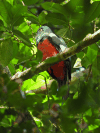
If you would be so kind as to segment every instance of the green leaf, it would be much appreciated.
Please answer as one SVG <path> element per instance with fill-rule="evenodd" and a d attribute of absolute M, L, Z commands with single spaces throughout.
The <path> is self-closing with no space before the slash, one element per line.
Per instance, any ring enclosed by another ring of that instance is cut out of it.
<path fill-rule="evenodd" d="M 99 77 L 100 69 L 100 61 L 96 58 L 92 64 L 92 70 L 93 78 L 96 82 L 98 75 Z"/>
<path fill-rule="evenodd" d="M 17 64 L 18 63 L 18 59 L 14 58 L 13 59 L 11 62 L 13 64 Z"/>
<path fill-rule="evenodd" d="M 11 10 L 13 14 L 13 18 L 19 19 L 18 18 L 18 17 L 26 14 L 27 12 L 27 7 L 24 6 L 20 4 L 17 4 L 16 6 L 15 4 Z"/>
<path fill-rule="evenodd" d="M 56 80 L 54 80 L 51 85 L 50 87 L 52 91 L 53 96 L 55 94 L 57 94 L 57 90 L 58 84 Z"/>
<path fill-rule="evenodd" d="M 8 64 L 9 69 L 12 75 L 16 73 L 14 72 L 16 72 L 13 64 Z"/>
<path fill-rule="evenodd" d="M 76 54 L 78 58 L 81 58 L 82 59 L 84 55 L 84 52 L 80 52 Z"/>
<path fill-rule="evenodd" d="M 96 50 L 97 52 L 99 48 L 98 47 L 96 44 L 93 44 L 89 46 L 90 48 Z"/>
<path fill-rule="evenodd" d="M 13 1 L 15 0 L 5 0 L 8 1 L 13 7 Z"/>
<path fill-rule="evenodd" d="M 9 15 L 11 15 L 8 10 L 9 7 L 8 4 L 10 5 L 8 2 L 0 0 L 0 17 L 3 21 L 5 26 L 7 26 L 8 23 L 9 25 L 10 19 L 11 16 Z M 11 7 L 10 6 L 10 8 L 11 8 Z"/>
<path fill-rule="evenodd" d="M 84 57 L 81 62 L 83 64 L 81 65 L 87 68 L 91 63 L 88 58 L 89 57 L 85 56 Z"/>
<path fill-rule="evenodd" d="M 45 12 L 41 12 L 39 15 L 38 20 L 39 18 L 39 23 L 42 25 L 46 23 L 47 22 L 45 18 L 46 14 Z"/>
<path fill-rule="evenodd" d="M 13 57 L 12 58 L 13 54 L 13 44 L 11 39 L 7 39 L 3 41 L 0 43 L 0 63 L 5 66 L 7 66 Z"/>
<path fill-rule="evenodd" d="M 17 4 L 17 7 L 15 4 L 11 10 L 12 12 L 12 20 L 11 24 L 15 26 L 17 26 L 21 24 L 21 22 L 22 24 L 24 20 L 24 16 L 27 15 L 27 7 L 19 4 Z"/>
<path fill-rule="evenodd" d="M 32 22 L 34 24 L 39 24 L 39 20 L 38 19 L 35 15 L 29 14 L 28 15 L 27 13 L 26 18 Z"/>
<path fill-rule="evenodd" d="M 86 55 L 88 58 L 90 63 L 92 64 L 92 62 L 96 59 L 98 51 L 94 49 L 89 46 L 88 47 L 87 54 Z"/>
<path fill-rule="evenodd" d="M 19 26 L 22 22 L 23 24 L 24 18 L 23 16 L 20 16 L 16 18 L 13 18 L 12 23 L 11 21 L 12 26 Z"/>
<path fill-rule="evenodd" d="M 39 62 L 41 62 L 43 57 L 43 53 L 39 50 L 37 50 L 36 57 Z"/>
<path fill-rule="evenodd" d="M 65 33 L 66 34 L 68 30 L 65 26 L 64 28 L 62 28 L 56 32 L 58 36 L 63 37 L 64 37 Z"/>
<path fill-rule="evenodd" d="M 24 91 L 28 90 L 32 90 L 37 89 L 45 84 L 45 81 L 43 76 L 39 75 L 36 80 L 36 81 L 31 80 L 33 79 L 29 79 L 25 81 L 24 81 L 21 89 Z"/>
<path fill-rule="evenodd" d="M 5 30 L 4 28 L 4 24 L 2 20 L 0 20 L 0 38 L 2 38 L 2 35 Z"/>
<path fill-rule="evenodd" d="M 78 91 L 74 94 L 73 99 L 77 99 L 78 97 Z"/>
<path fill-rule="evenodd" d="M 0 114 L 4 114 L 6 109 L 5 108 L 1 108 L 0 110 Z"/>
<path fill-rule="evenodd" d="M 85 21 L 88 22 L 92 21 L 93 20 L 99 16 L 100 14 L 100 2 L 95 2 L 93 3 L 92 3 L 89 9 L 88 10 L 88 11 L 85 16 Z"/>
<path fill-rule="evenodd" d="M 83 6 L 82 4 L 84 12 L 86 15 L 91 5 L 90 0 L 82 0 L 83 4 Z"/>
<path fill-rule="evenodd" d="M 80 15 L 78 11 L 77 12 L 77 7 L 78 9 L 81 5 L 82 8 L 83 4 L 83 0 L 79 1 L 81 0 L 70 0 L 68 3 L 63 6 L 66 10 L 66 14 L 65 14 L 68 18 L 69 16 L 69 19 L 77 17 Z M 82 13 L 82 10 L 81 11 Z"/>
<path fill-rule="evenodd" d="M 3 118 L 1 122 L 0 121 L 0 125 L 2 125 L 4 127 L 10 127 L 11 126 L 9 120 L 7 118 Z"/>
<path fill-rule="evenodd" d="M 40 27 L 35 24 L 31 24 L 32 30 L 33 32 L 37 32 L 37 31 L 39 28 Z"/>
<path fill-rule="evenodd" d="M 62 13 L 60 14 L 66 15 L 66 11 L 63 6 L 62 6 L 59 4 L 52 2 L 46 2 L 41 4 L 44 9 L 50 11 L 57 13 Z"/>
<path fill-rule="evenodd" d="M 17 30 L 13 30 L 13 33 L 18 37 L 19 37 L 24 44 L 30 47 L 32 47 L 32 45 L 27 36 L 26 36 L 19 31 Z"/>
<path fill-rule="evenodd" d="M 80 23 L 79 25 L 75 25 L 77 24 L 73 25 L 75 28 L 72 33 L 73 39 L 75 42 L 78 42 L 82 40 L 88 33 L 92 33 L 93 31 L 93 30 L 90 24 Z M 74 22 L 74 21 L 73 20 L 73 22 Z M 84 29 L 85 29 L 85 30 L 84 31 Z M 80 35 L 80 36 L 79 37 L 79 35 Z"/>
<path fill-rule="evenodd" d="M 66 21 L 65 17 L 62 15 L 58 13 L 49 13 L 46 17 L 46 18 L 48 21 L 49 22 L 53 23 L 51 24 L 60 25 L 66 25 L 64 26 L 68 25 L 68 21 Z"/>
<path fill-rule="evenodd" d="M 13 41 L 13 49 L 14 53 L 13 51 L 13 57 L 15 57 L 18 52 L 18 43 L 17 43 Z"/>
<path fill-rule="evenodd" d="M 75 11 L 76 7 L 82 6 L 83 4 L 83 0 L 79 1 L 81 0 L 72 0 L 70 1 L 64 6 L 69 8 L 73 11 Z M 66 8 L 66 10 L 67 10 L 67 9 Z"/>
<path fill-rule="evenodd" d="M 50 77 L 47 71 L 43 71 L 45 72 L 38 73 L 41 75 L 45 78 L 48 79 Z"/>
<path fill-rule="evenodd" d="M 88 126 L 89 130 L 89 131 L 93 131 L 93 130 L 98 128 L 100 126 L 96 125 L 90 125 Z"/>
<path fill-rule="evenodd" d="M 91 108 L 89 109 L 85 112 L 85 116 L 86 115 L 91 117 L 92 116 L 92 112 Z"/>
<path fill-rule="evenodd" d="M 18 28 L 18 30 L 22 32 L 26 32 L 29 28 L 29 27 L 26 22 L 24 22 L 21 24 L 20 25 Z"/>

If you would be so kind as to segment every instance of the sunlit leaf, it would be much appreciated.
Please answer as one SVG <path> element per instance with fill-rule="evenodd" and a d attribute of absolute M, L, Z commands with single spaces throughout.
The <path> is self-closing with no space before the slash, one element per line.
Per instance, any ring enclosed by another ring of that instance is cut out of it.
<path fill-rule="evenodd" d="M 7 0 L 13 7 L 13 1 L 15 0 Z"/>

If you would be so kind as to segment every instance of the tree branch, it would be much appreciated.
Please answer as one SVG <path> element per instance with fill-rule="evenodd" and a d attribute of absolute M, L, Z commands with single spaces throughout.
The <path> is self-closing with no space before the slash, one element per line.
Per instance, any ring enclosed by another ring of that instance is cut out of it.
<path fill-rule="evenodd" d="M 72 73 L 71 76 L 70 87 L 75 84 L 75 83 L 80 81 L 82 77 L 82 80 L 85 80 L 88 74 L 89 70 L 90 69 L 85 69 L 85 70 L 77 72 Z M 47 92 L 46 85 L 41 86 L 40 88 L 33 90 L 31 90 L 24 93 L 30 93 L 41 94 L 39 93 L 47 94 Z M 51 79 L 47 85 L 48 89 L 50 89 L 53 82 L 58 82 L 56 80 L 52 79 L 52 81 Z M 23 80 L 19 79 L 14 80 L 19 84 L 23 82 L 21 81 Z M 20 91 L 18 87 L 17 89 L 12 92 L 12 94 L 13 94 Z M 89 75 L 92 76 L 92 73 Z"/>
<path fill-rule="evenodd" d="M 12 79 L 13 80 L 17 79 L 15 78 L 20 78 L 20 77 L 24 79 L 25 80 L 32 77 L 33 76 L 39 73 L 48 69 L 48 68 L 56 63 L 61 62 L 59 61 L 65 60 L 70 57 L 74 55 L 82 50 L 88 46 L 94 43 L 95 43 L 100 40 L 100 28 L 99 30 L 92 34 L 88 34 L 83 40 L 73 46 L 69 48 L 68 48 L 62 52 L 57 54 L 58 55 L 49 58 L 42 62 L 38 65 L 36 66 L 35 70 L 33 70 L 30 68 L 20 73 L 20 76 L 18 73 L 13 76 Z"/>

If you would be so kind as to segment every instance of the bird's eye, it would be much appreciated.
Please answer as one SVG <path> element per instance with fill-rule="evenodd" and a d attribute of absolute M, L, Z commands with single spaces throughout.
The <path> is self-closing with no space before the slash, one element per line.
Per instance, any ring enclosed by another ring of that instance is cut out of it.
<path fill-rule="evenodd" d="M 43 31 L 42 27 L 41 29 L 40 27 L 39 32 Z"/>

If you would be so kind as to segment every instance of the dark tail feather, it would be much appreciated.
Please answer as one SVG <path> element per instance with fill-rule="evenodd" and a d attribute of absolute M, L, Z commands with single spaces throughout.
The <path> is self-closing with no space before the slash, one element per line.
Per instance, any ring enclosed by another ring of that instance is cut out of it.
<path fill-rule="evenodd" d="M 63 96 L 64 101 L 65 99 L 66 101 L 69 96 L 69 92 L 70 88 L 69 86 L 71 79 L 71 60 L 68 58 L 65 63 L 66 63 L 67 71 L 67 82 L 68 86 L 67 93 L 65 96 Z"/>

